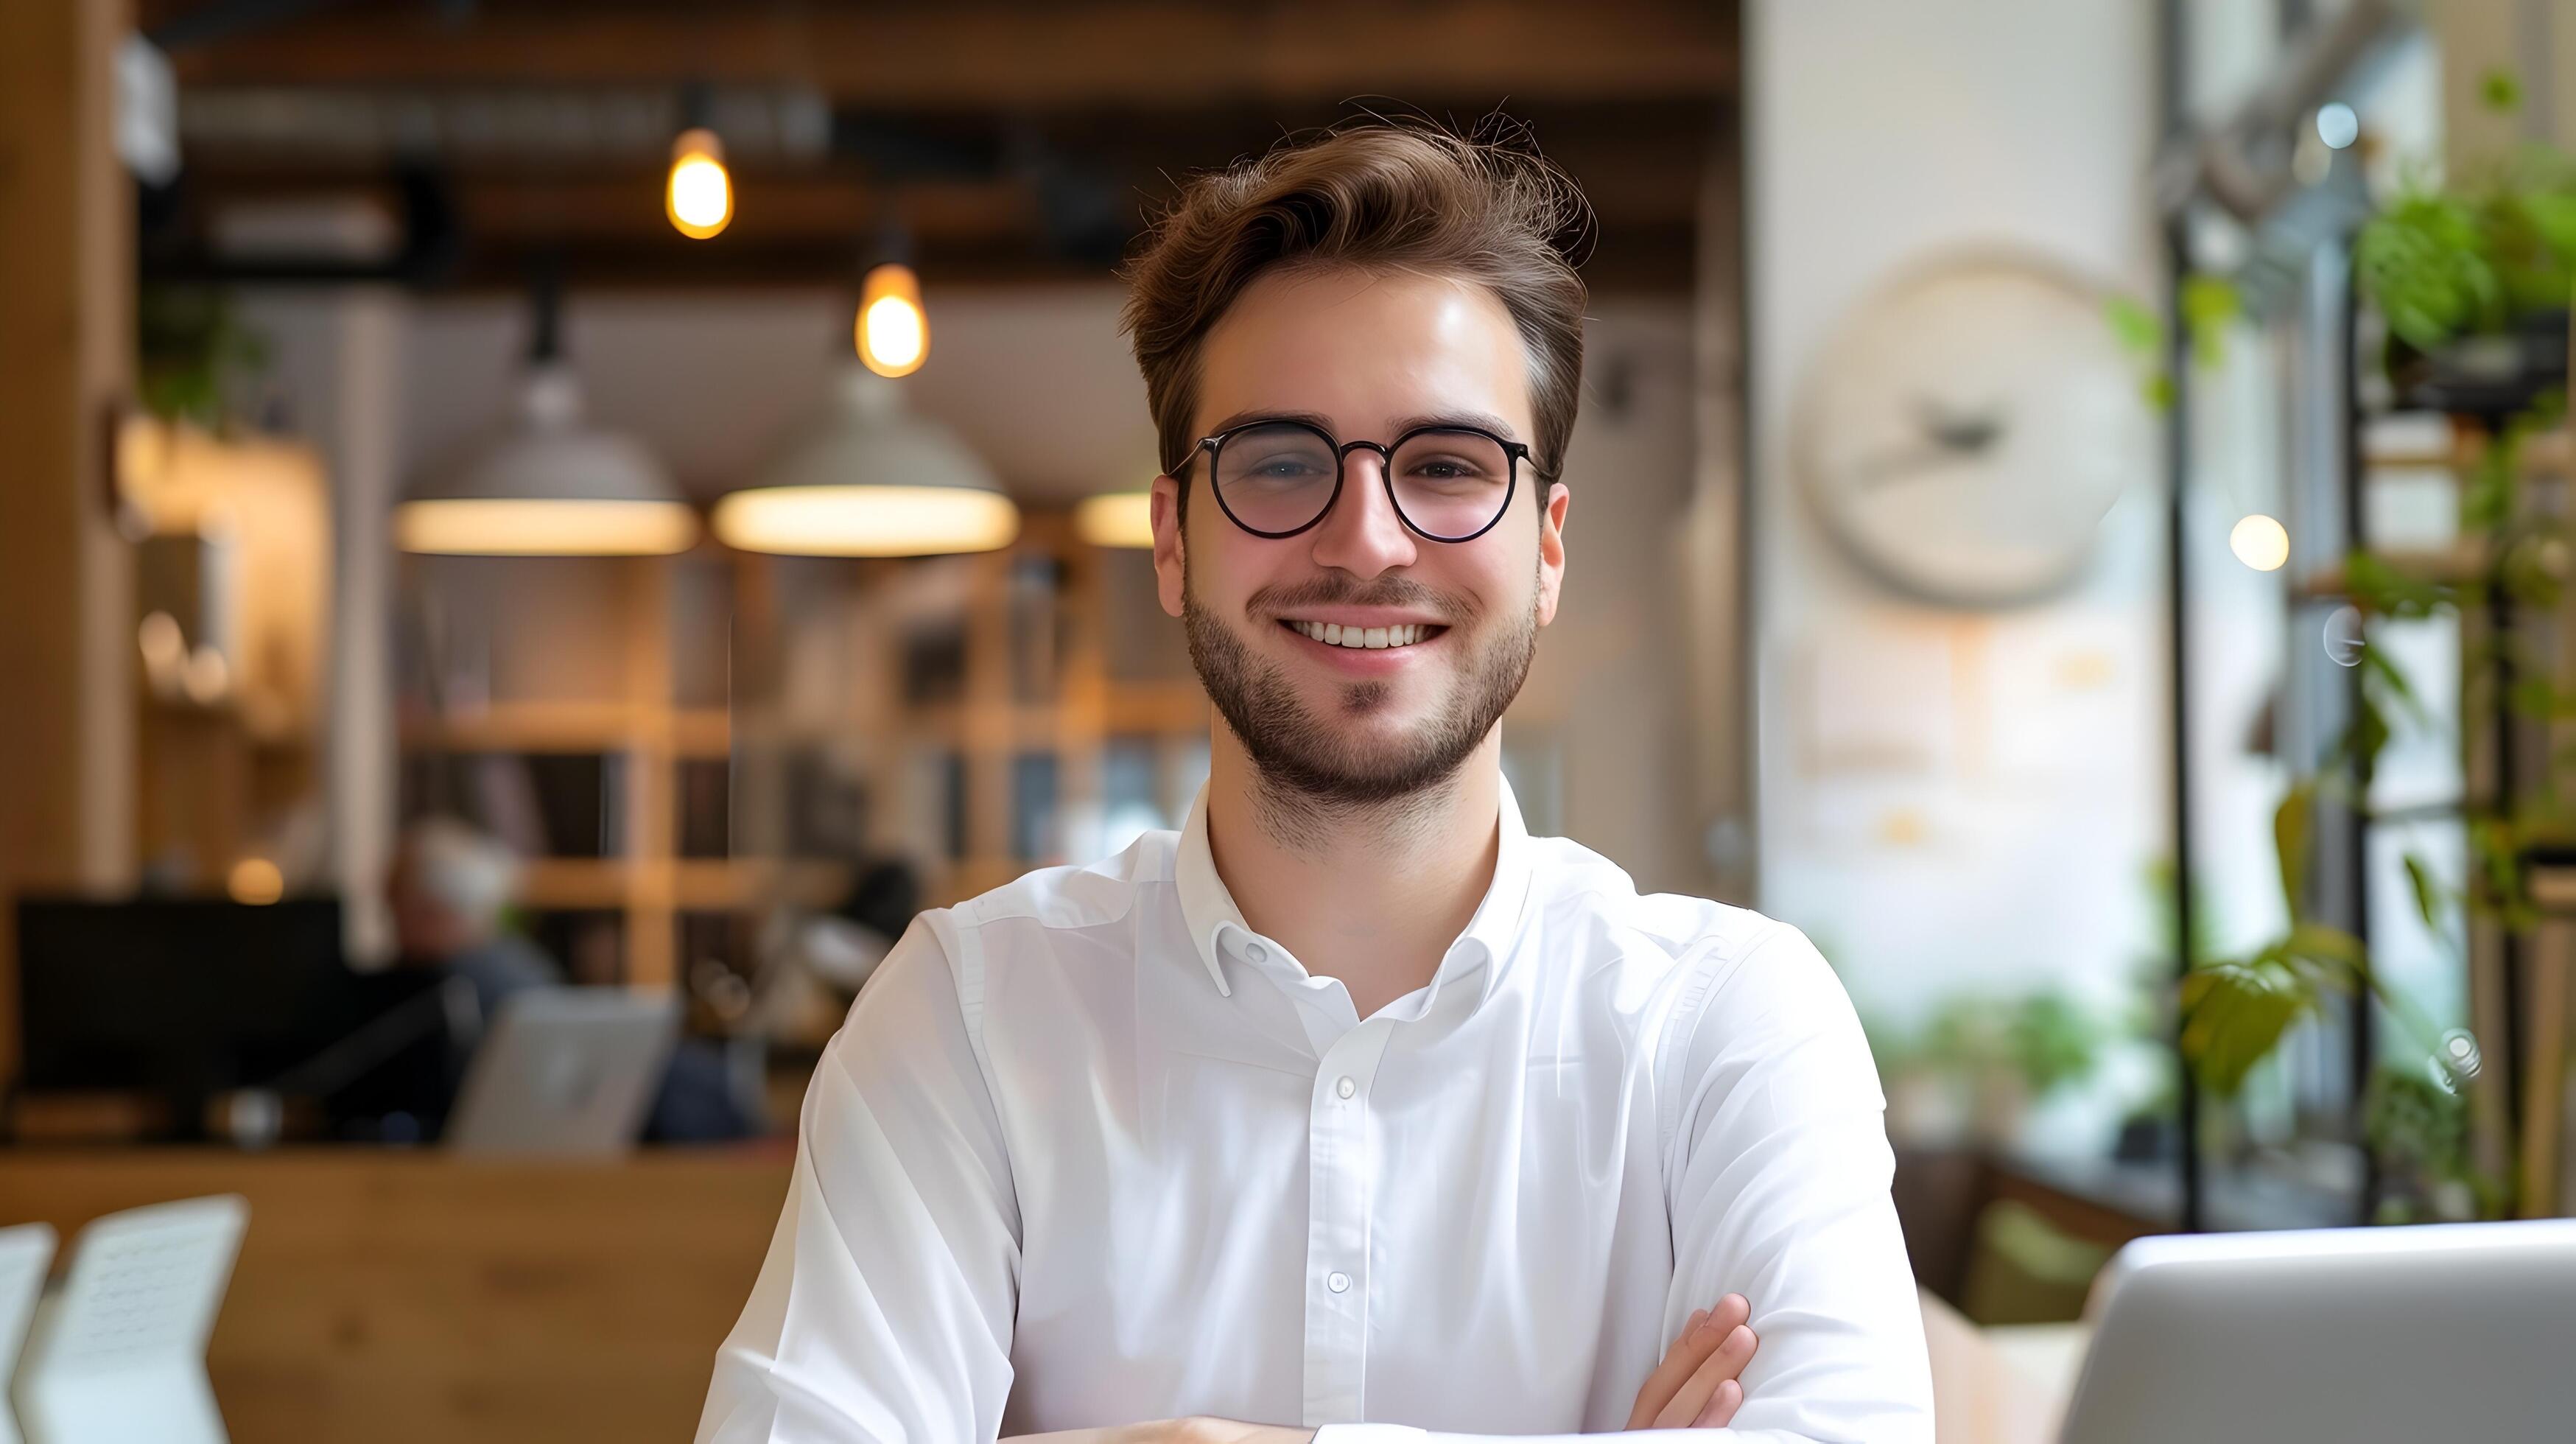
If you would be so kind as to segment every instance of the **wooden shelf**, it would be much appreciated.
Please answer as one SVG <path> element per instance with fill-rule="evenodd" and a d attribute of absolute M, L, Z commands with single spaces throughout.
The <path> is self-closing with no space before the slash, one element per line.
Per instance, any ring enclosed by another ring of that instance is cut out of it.
<path fill-rule="evenodd" d="M 848 867 L 832 862 L 766 859 L 652 859 L 534 859 L 523 866 L 514 901 L 525 908 L 578 910 L 614 910 L 635 906 L 684 911 L 739 911 L 773 901 L 786 901 L 809 907 L 827 907 L 839 901 L 850 881 Z"/>
<path fill-rule="evenodd" d="M 2485 560 L 2482 541 L 2477 538 L 2463 538 L 2444 548 L 2380 552 L 2375 554 L 2403 577 L 2417 581 L 2453 586 L 2476 579 Z M 2296 594 L 2309 599 L 2331 599 L 2349 596 L 2349 587 L 2343 566 L 2339 564 L 2321 569 L 2297 581 Z"/>
<path fill-rule="evenodd" d="M 727 757 L 731 746 L 730 718 L 724 708 L 657 710 L 622 702 L 521 702 L 498 704 L 468 713 L 406 719 L 401 731 L 404 748 L 416 751 L 553 753 L 610 752 L 632 750 L 659 743 L 677 757 Z"/>

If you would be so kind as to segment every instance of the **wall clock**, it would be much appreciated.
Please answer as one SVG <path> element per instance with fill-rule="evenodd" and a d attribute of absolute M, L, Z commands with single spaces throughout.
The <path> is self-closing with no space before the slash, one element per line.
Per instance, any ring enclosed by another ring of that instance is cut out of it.
<path fill-rule="evenodd" d="M 2124 490 L 2152 476 L 2159 445 L 2136 358 L 2122 346 L 2106 315 L 2107 293 L 2044 261 L 1990 254 L 1948 261 L 1911 273 L 1866 301 L 1827 344 L 1800 395 L 1792 423 L 1792 473 L 1833 536 L 1872 574 L 1907 594 L 1952 606 L 2003 607 L 2044 597 L 2076 577 L 2092 552 L 2099 521 Z"/>

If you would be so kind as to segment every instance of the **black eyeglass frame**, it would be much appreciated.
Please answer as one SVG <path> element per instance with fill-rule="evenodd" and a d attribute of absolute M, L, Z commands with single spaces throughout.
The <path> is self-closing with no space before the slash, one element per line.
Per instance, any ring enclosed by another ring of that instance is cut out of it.
<path fill-rule="evenodd" d="M 1386 444 L 1360 440 L 1343 443 L 1322 427 L 1293 417 L 1250 420 L 1198 440 L 1175 476 L 1186 489 L 1191 462 L 1204 452 L 1209 461 L 1210 492 L 1230 522 L 1249 535 L 1272 540 L 1295 537 L 1320 524 L 1337 504 L 1348 474 L 1347 457 L 1354 450 L 1367 449 L 1381 457 L 1381 480 L 1395 514 L 1408 530 L 1427 540 L 1457 545 L 1479 538 L 1504 519 L 1517 493 L 1518 472 L 1525 462 L 1542 481 L 1546 475 L 1536 466 L 1530 446 L 1472 425 L 1439 424 L 1414 427 Z M 1232 511 L 1217 480 L 1217 460 L 1225 441 L 1246 431 L 1289 426 L 1316 435 L 1336 456 L 1336 479 L 1330 496 L 1312 519 L 1286 531 L 1267 531 L 1249 525 Z M 1392 459 L 1394 452 L 1419 436 L 1446 434 L 1476 435 L 1501 447 L 1508 459 L 1506 494 L 1490 519 L 1474 532 L 1454 538 L 1425 530 L 1406 513 L 1393 485 Z"/>

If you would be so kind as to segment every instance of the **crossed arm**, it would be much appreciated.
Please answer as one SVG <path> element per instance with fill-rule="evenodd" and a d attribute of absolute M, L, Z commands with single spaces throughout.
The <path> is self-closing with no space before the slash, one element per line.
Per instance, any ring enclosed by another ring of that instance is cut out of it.
<path fill-rule="evenodd" d="M 1629 1427 L 1721 1430 L 1746 1444 L 1931 1444 L 1930 1388 L 1912 1282 L 1887 1190 L 1891 1167 L 1873 1066 L 1839 987 L 1803 935 L 1781 926 L 1738 958 L 1706 959 L 1701 1022 L 1671 1040 L 1679 1110 L 1664 1169 L 1674 1252 L 1669 1324 L 1677 1339 L 1639 1393 Z M 810 1444 L 997 1439 L 1010 1383 L 1021 1225 L 1000 1126 L 967 1037 L 940 927 L 925 918 L 880 968 L 814 1078 L 787 1204 L 751 1302 L 720 1352 L 697 1444 Z M 1312 1431 L 1203 1418 L 1023 1437 L 1026 1444 L 1304 1444 Z M 1337 1444 L 1496 1444 L 1456 1435 L 1348 1424 L 1327 1430 Z M 1724 1292 L 1713 1331 L 1683 1308 Z M 1743 1296 L 1763 1302 L 1760 1355 L 1744 1318 Z"/>
<path fill-rule="evenodd" d="M 1697 1310 L 1641 1389 L 1625 1429 L 1725 1428 L 1744 1399 L 1739 1375 L 1755 1354 L 1757 1339 L 1748 1325 L 1750 1305 L 1741 1295 L 1729 1294 L 1712 1310 Z M 1200 1417 L 1112 1427 L 1015 1436 L 1001 1444 L 1310 1444 L 1315 1430 Z"/>

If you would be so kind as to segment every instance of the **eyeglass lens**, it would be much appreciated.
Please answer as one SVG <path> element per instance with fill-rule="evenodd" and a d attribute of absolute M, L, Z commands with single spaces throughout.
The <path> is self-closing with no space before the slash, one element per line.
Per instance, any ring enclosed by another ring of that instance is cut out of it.
<path fill-rule="evenodd" d="M 1227 512 L 1246 529 L 1267 533 L 1291 533 L 1317 520 L 1332 501 L 1343 460 L 1322 434 L 1298 424 L 1259 424 L 1230 434 L 1216 447 L 1214 482 Z M 1473 431 L 1429 430 L 1410 434 L 1396 448 L 1387 469 L 1397 510 L 1417 530 L 1436 539 L 1464 539 L 1489 528 L 1507 503 L 1512 486 L 1512 457 L 1497 440 Z"/>

